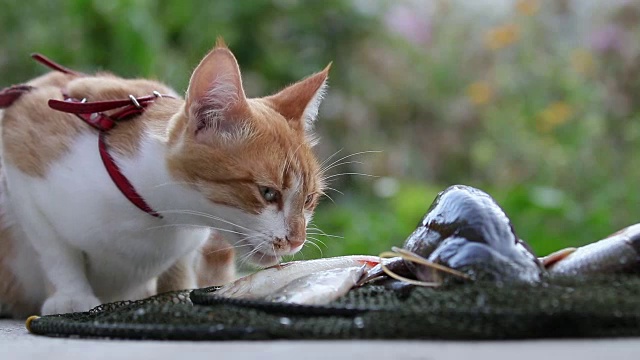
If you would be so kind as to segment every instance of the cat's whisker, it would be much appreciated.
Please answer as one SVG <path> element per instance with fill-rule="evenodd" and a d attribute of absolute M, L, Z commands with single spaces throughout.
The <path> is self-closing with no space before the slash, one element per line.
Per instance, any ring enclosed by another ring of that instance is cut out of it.
<path fill-rule="evenodd" d="M 230 245 L 235 248 L 237 248 L 247 246 L 251 246 L 253 245 L 249 242 L 247 240 L 256 238 L 261 236 L 261 234 L 255 234 L 248 236 L 246 235 L 238 239 L 232 243 Z M 244 243 L 243 245 L 239 245 L 237 244 L 241 244 Z"/>
<path fill-rule="evenodd" d="M 306 239 L 310 239 L 314 240 L 322 245 L 326 248 L 328 249 L 328 247 L 325 242 L 324 242 L 318 238 L 311 236 L 310 236 Z"/>
<path fill-rule="evenodd" d="M 343 192 L 332 187 L 326 186 L 325 185 L 325 189 L 334 191 L 342 195 L 344 195 L 344 193 Z M 324 193 L 323 194 L 324 196 Z"/>
<path fill-rule="evenodd" d="M 295 258 L 297 253 L 290 255 L 286 255 L 282 257 L 282 263 L 290 262 L 295 261 Z"/>
<path fill-rule="evenodd" d="M 323 196 L 327 197 L 333 204 L 336 204 L 333 198 L 329 195 L 323 192 L 322 195 Z"/>
<path fill-rule="evenodd" d="M 330 160 L 344 149 L 345 148 L 341 148 L 328 157 L 319 164 L 320 169 L 321 168 Z"/>
<path fill-rule="evenodd" d="M 324 173 L 336 167 L 351 164 L 363 164 L 363 162 L 359 161 L 346 161 L 342 162 L 328 166 L 324 168 L 320 169 L 320 173 Z"/>
<path fill-rule="evenodd" d="M 224 248 L 220 249 L 204 252 L 201 251 L 201 254 L 206 255 L 210 255 L 218 252 L 225 251 L 229 250 L 229 248 Z M 233 249 L 240 248 L 248 246 L 252 246 L 250 244 L 247 244 L 243 245 L 233 245 L 232 247 Z"/>
<path fill-rule="evenodd" d="M 304 255 L 305 246 L 303 246 L 298 252 L 292 255 L 294 259 L 296 255 L 300 254 L 301 260 L 306 260 L 305 253 Z"/>
<path fill-rule="evenodd" d="M 307 228 L 309 229 L 313 229 L 320 230 L 315 222 L 315 220 L 312 220 L 308 223 Z"/>
<path fill-rule="evenodd" d="M 318 238 L 311 236 L 306 239 L 308 240 L 315 240 L 311 242 L 315 245 L 318 243 L 320 243 L 324 248 L 328 249 L 328 246 L 323 241 Z"/>
<path fill-rule="evenodd" d="M 323 252 L 321 248 L 315 243 L 313 241 L 307 240 L 307 244 L 308 243 L 316 247 L 320 253 L 320 257 L 324 257 L 323 254 Z"/>
<path fill-rule="evenodd" d="M 324 257 L 323 250 L 318 244 L 314 242 L 309 240 L 307 246 L 308 248 L 311 245 L 319 252 L 320 256 L 320 257 Z"/>
<path fill-rule="evenodd" d="M 263 262 L 262 261 L 265 256 L 266 254 L 267 256 L 266 252 L 263 251 L 261 256 L 259 260 L 259 262 Z M 272 248 L 274 251 L 275 253 L 275 248 L 273 247 L 273 243 L 272 246 L 271 244 Z"/>
<path fill-rule="evenodd" d="M 246 254 L 241 257 L 238 261 L 239 265 L 241 266 L 245 266 L 249 261 L 252 256 L 256 254 L 259 250 L 259 248 L 258 247 L 254 247 L 253 249 Z"/>
<path fill-rule="evenodd" d="M 246 247 L 252 247 L 252 251 L 248 254 L 244 255 L 246 262 L 250 258 L 252 254 L 258 251 L 258 250 L 254 245 L 249 242 L 247 242 L 247 240 L 257 238 L 263 236 L 262 234 L 255 234 L 250 236 L 246 236 L 237 240 L 231 244 L 230 245 L 235 249 Z M 218 251 L 227 250 L 225 249 L 221 249 L 219 250 L 215 250 Z M 240 244 L 242 245 L 237 245 Z"/>
<path fill-rule="evenodd" d="M 372 153 L 380 153 L 383 151 L 375 150 L 371 150 L 367 151 L 364 151 L 358 152 L 348 155 L 345 156 L 337 160 L 326 166 L 324 167 L 330 167 L 335 164 L 339 162 L 349 158 L 355 156 L 363 154 Z"/>
<path fill-rule="evenodd" d="M 169 210 L 157 211 L 158 213 L 163 214 L 182 214 L 199 216 L 210 219 L 215 220 L 237 227 L 248 231 L 253 232 L 254 230 L 247 228 L 227 220 L 210 214 L 198 211 L 193 210 L 189 210 L 183 209 L 185 210 Z"/>
<path fill-rule="evenodd" d="M 368 174 L 355 172 L 344 172 L 346 173 L 341 173 L 330 175 L 326 177 L 322 178 L 325 182 L 326 180 L 340 176 L 351 175 L 356 175 L 368 177 L 372 177 L 376 178 L 380 176 Z"/>
<path fill-rule="evenodd" d="M 343 236 L 329 234 L 322 232 L 317 233 L 309 232 L 308 231 L 307 235 L 317 235 L 333 238 L 345 239 L 344 238 Z"/>
<path fill-rule="evenodd" d="M 328 249 L 328 247 L 325 242 L 316 237 L 317 236 L 322 236 L 318 234 L 309 234 L 306 239 L 309 241 L 309 240 L 313 240 L 317 243 L 319 243 L 324 247 Z"/>
<path fill-rule="evenodd" d="M 181 227 L 202 228 L 213 229 L 213 230 L 225 232 L 237 234 L 244 236 L 248 234 L 232 230 L 221 228 L 201 225 L 193 224 L 163 224 L 165 225 L 154 226 L 146 228 L 145 230 L 151 230 L 163 228 L 176 227 Z"/>
<path fill-rule="evenodd" d="M 264 237 L 265 235 L 259 232 L 252 235 L 243 237 L 241 240 L 247 240 L 257 238 Z"/>
<path fill-rule="evenodd" d="M 314 222 L 311 222 L 307 228 L 307 235 L 319 235 L 327 237 L 334 238 L 344 239 L 344 237 L 339 235 L 329 234 L 324 231 L 317 226 Z"/>
<path fill-rule="evenodd" d="M 156 189 L 162 187 L 173 185 L 185 185 L 189 186 L 192 185 L 196 185 L 196 183 L 195 182 L 179 181 L 171 181 L 173 182 L 168 182 L 146 187 L 146 189 Z"/>

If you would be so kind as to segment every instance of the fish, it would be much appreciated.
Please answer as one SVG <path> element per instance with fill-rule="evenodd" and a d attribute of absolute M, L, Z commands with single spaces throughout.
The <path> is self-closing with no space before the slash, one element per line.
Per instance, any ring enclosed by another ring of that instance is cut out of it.
<path fill-rule="evenodd" d="M 605 274 L 640 273 L 640 224 L 635 224 L 622 229 L 611 235 L 599 241 L 577 248 L 569 248 L 560 250 L 540 259 L 550 276 L 579 276 L 586 277 Z"/>
<path fill-rule="evenodd" d="M 362 280 L 367 281 L 383 274 L 385 267 L 393 273 L 397 272 L 404 273 L 400 277 L 406 279 L 406 275 L 413 275 L 417 285 L 439 286 L 446 278 L 524 282 L 529 283 L 539 282 L 544 274 L 544 268 L 529 246 L 516 235 L 514 228 L 506 214 L 493 198 L 485 192 L 474 187 L 462 185 L 455 185 L 447 188 L 438 194 L 417 227 L 405 241 L 401 249 L 396 249 L 395 254 L 400 256 L 373 268 Z"/>
<path fill-rule="evenodd" d="M 543 267 L 529 246 L 516 235 L 514 228 L 505 212 L 489 194 L 474 187 L 462 185 L 454 185 L 438 194 L 417 229 L 406 239 L 403 248 L 431 261 L 468 274 L 477 278 L 481 277 L 504 281 L 512 280 L 526 282 L 538 282 L 543 274 Z"/>
<path fill-rule="evenodd" d="M 376 265 L 380 262 L 380 258 L 376 256 L 362 255 L 352 255 L 348 256 L 344 256 L 302 261 L 294 261 L 273 266 L 246 276 L 228 284 L 224 285 L 215 292 L 216 296 L 240 299 L 261 299 L 281 289 L 295 280 L 317 273 L 333 269 L 338 269 L 365 266 L 367 269 Z"/>
<path fill-rule="evenodd" d="M 283 303 L 289 303 L 309 305 L 324 305 L 339 298 L 345 294 L 357 284 L 367 268 L 367 265 L 356 267 L 336 268 L 313 273 L 296 279 L 277 291 L 265 297 L 264 301 Z"/>

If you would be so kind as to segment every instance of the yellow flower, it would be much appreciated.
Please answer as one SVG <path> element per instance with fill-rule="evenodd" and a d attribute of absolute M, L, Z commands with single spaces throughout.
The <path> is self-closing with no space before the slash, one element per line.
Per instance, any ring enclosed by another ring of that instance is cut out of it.
<path fill-rule="evenodd" d="M 514 24 L 507 24 L 494 28 L 488 31 L 485 37 L 485 43 L 488 48 L 492 50 L 497 50 L 508 46 L 516 42 L 519 38 L 519 29 L 518 25 Z"/>
<path fill-rule="evenodd" d="M 516 11 L 520 14 L 527 16 L 531 16 L 537 13 L 539 9 L 539 2 L 536 0 L 519 0 L 516 4 Z"/>
<path fill-rule="evenodd" d="M 482 82 L 475 82 L 471 84 L 467 87 L 466 93 L 471 102 L 476 105 L 483 105 L 489 103 L 493 97 L 493 90 L 489 84 L 481 81 Z"/>
<path fill-rule="evenodd" d="M 594 66 L 594 60 L 592 54 L 586 50 L 582 49 L 577 49 L 572 52 L 570 58 L 571 65 L 575 71 L 581 74 L 588 74 L 592 73 Z"/>
<path fill-rule="evenodd" d="M 540 132 L 549 132 L 553 130 L 553 129 L 569 120 L 573 114 L 573 109 L 569 104 L 559 101 L 561 102 L 555 102 L 550 105 L 539 113 L 538 116 L 537 127 Z"/>

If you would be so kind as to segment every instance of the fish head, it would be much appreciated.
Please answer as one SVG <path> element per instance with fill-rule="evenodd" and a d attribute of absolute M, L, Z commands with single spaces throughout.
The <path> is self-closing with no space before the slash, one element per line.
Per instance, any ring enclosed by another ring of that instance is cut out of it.
<path fill-rule="evenodd" d="M 500 280 L 517 279 L 525 280 L 539 277 L 542 267 L 535 256 L 525 243 L 517 235 L 507 215 L 491 196 L 480 190 L 469 186 L 454 185 L 439 193 L 417 228 L 406 240 L 403 248 L 434 262 L 464 272 Z M 408 262 L 408 266 L 422 281 L 432 281 L 441 274 L 435 270 Z"/>

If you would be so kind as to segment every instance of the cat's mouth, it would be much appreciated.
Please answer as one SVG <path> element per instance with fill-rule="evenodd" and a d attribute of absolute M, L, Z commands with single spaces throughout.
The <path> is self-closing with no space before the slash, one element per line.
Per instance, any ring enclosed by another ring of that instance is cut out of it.
<path fill-rule="evenodd" d="M 247 260 L 255 265 L 265 267 L 274 265 L 278 264 L 281 260 L 282 256 L 277 254 L 273 251 L 269 251 L 269 249 L 264 248 L 264 244 L 255 244 L 245 240 L 238 243 L 241 245 L 237 248 L 246 254 L 249 254 Z"/>

